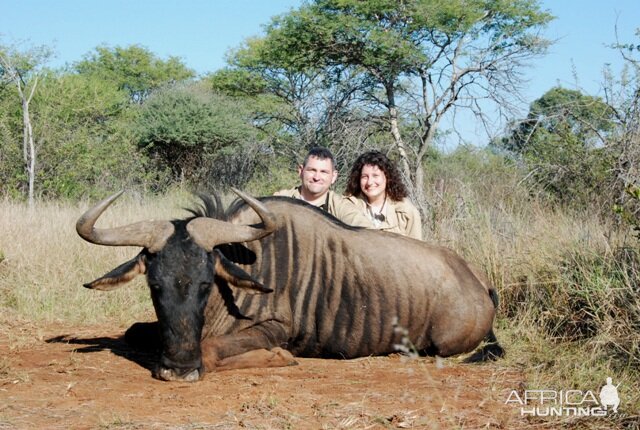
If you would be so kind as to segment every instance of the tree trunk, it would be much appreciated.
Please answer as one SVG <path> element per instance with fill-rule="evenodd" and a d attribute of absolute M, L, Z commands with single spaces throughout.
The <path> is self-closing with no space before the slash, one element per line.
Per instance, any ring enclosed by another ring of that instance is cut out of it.
<path fill-rule="evenodd" d="M 29 207 L 32 208 L 34 203 L 36 166 L 36 148 L 35 143 L 29 110 L 29 105 L 34 96 L 38 83 L 39 76 L 34 72 L 30 86 L 24 76 L 29 72 L 25 72 L 16 67 L 11 58 L 0 54 L 0 64 L 4 70 L 5 77 L 11 82 L 15 83 L 21 102 L 23 122 L 23 144 L 22 144 L 24 168 L 27 175 L 28 183 L 28 199 Z"/>
<path fill-rule="evenodd" d="M 33 207 L 34 201 L 35 176 L 36 156 L 36 152 L 29 110 L 29 101 L 23 97 L 22 103 L 23 115 L 23 150 L 24 160 L 28 181 L 28 201 L 29 207 Z"/>
<path fill-rule="evenodd" d="M 428 149 L 432 144 L 437 126 L 438 120 L 431 122 L 428 117 L 425 119 L 426 129 L 421 138 L 420 146 L 418 149 L 416 158 L 415 167 L 413 174 L 415 179 L 415 183 L 420 185 L 416 188 L 415 198 L 425 214 L 426 212 L 428 204 L 424 190 L 424 170 L 423 163 L 426 157 Z"/>
<path fill-rule="evenodd" d="M 400 132 L 397 107 L 395 103 L 395 94 L 392 82 L 385 85 L 388 103 L 391 133 L 401 158 L 401 170 L 406 180 L 413 201 L 416 205 L 424 218 L 428 212 L 429 207 L 424 190 L 424 170 L 422 166 L 422 159 L 427 150 L 423 144 L 421 147 L 418 156 L 412 164 L 408 155 L 408 148 L 404 142 Z"/>
<path fill-rule="evenodd" d="M 405 143 L 403 142 L 398 123 L 398 111 L 395 102 L 395 94 L 392 82 L 385 84 L 386 93 L 388 102 L 388 106 L 390 125 L 390 130 L 401 159 L 401 166 L 402 172 L 407 180 L 413 184 L 413 179 L 411 173 L 411 169 L 409 161 L 408 152 Z"/>

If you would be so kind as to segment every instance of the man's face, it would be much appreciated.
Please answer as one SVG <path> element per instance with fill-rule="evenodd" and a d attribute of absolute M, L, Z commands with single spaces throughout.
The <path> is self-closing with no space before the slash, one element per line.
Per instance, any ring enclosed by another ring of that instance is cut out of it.
<path fill-rule="evenodd" d="M 303 194 L 308 194 L 305 197 L 319 198 L 327 192 L 332 184 L 337 180 L 337 173 L 330 159 L 321 159 L 311 156 L 305 165 L 299 167 L 299 175 L 301 179 Z"/>

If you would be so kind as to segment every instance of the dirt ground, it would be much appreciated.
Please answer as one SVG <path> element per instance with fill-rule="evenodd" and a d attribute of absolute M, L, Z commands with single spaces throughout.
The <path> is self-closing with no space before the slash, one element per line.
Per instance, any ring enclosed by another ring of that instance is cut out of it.
<path fill-rule="evenodd" d="M 0 339 L 0 429 L 166 429 L 337 429 L 416 428 L 439 429 L 462 428 L 466 429 L 485 428 L 511 429 L 526 426 L 517 409 L 504 403 L 512 389 L 522 388 L 524 382 L 519 372 L 504 367 L 500 362 L 480 365 L 465 365 L 449 359 L 440 365 L 431 358 L 410 359 L 402 356 L 374 357 L 352 360 L 299 359 L 299 365 L 285 368 L 240 370 L 208 374 L 198 383 L 163 382 L 153 379 L 150 370 L 157 357 L 152 354 L 133 351 L 121 338 L 124 329 L 110 326 L 16 325 L 3 327 Z"/>

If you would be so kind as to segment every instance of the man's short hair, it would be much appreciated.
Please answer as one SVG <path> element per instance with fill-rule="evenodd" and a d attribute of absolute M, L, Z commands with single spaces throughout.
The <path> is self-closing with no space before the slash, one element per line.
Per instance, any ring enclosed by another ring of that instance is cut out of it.
<path fill-rule="evenodd" d="M 312 147 L 309 151 L 305 158 L 303 164 L 303 168 L 308 162 L 311 157 L 315 157 L 321 160 L 328 159 L 331 161 L 333 169 L 337 170 L 336 162 L 333 155 L 329 149 L 324 147 Z"/>

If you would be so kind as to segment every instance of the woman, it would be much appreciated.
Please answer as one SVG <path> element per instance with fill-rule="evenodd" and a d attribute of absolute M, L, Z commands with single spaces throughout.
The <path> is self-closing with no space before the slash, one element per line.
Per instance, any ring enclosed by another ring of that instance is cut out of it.
<path fill-rule="evenodd" d="M 358 205 L 373 224 L 374 228 L 396 233 L 422 240 L 422 227 L 420 215 L 417 209 L 408 198 L 408 192 L 401 179 L 397 168 L 384 154 L 378 151 L 371 151 L 363 154 L 355 161 L 349 176 L 345 193 L 354 204 Z"/>

